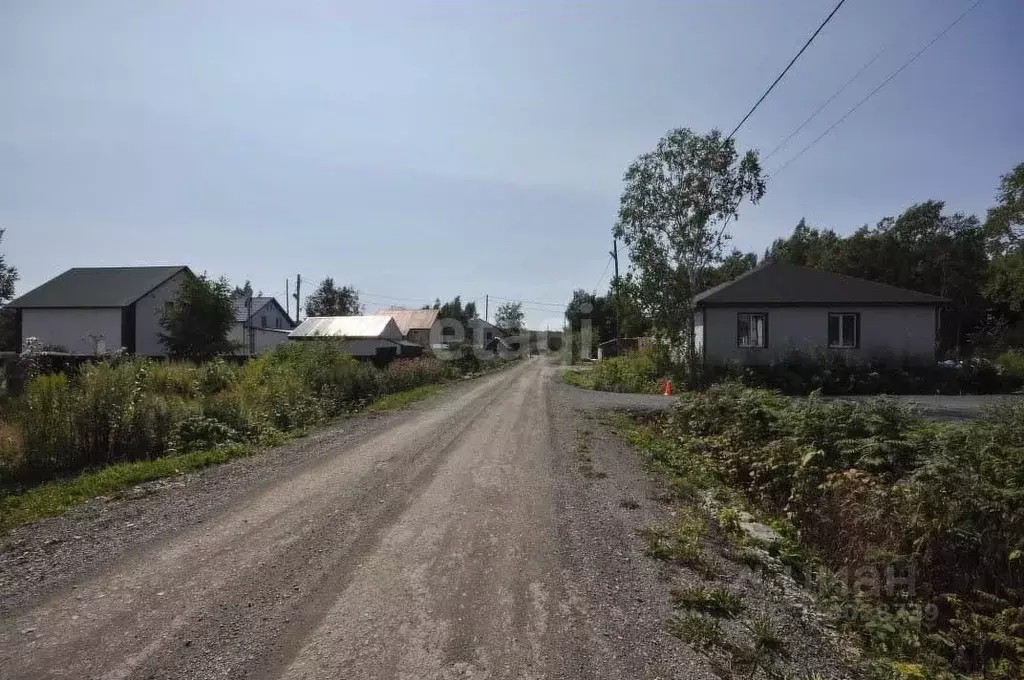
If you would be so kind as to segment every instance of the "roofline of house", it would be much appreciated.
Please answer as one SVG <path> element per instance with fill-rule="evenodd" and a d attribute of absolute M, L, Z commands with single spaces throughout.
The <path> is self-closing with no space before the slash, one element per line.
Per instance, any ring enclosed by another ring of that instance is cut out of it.
<path fill-rule="evenodd" d="M 130 306 L 136 303 L 162 286 L 176 276 L 184 271 L 188 273 L 188 275 L 194 277 L 195 275 L 188 266 L 183 265 L 170 275 L 162 280 L 156 285 L 141 295 L 130 301 L 126 306 Z"/>
<path fill-rule="evenodd" d="M 249 317 L 242 321 L 236 321 L 236 323 L 242 323 L 244 324 L 250 322 L 256 315 L 260 311 L 268 305 L 273 303 L 293 327 L 297 325 L 290 315 L 279 303 L 274 296 L 268 296 L 265 303 L 259 307 L 253 309 L 253 310 Z"/>
<path fill-rule="evenodd" d="M 125 304 L 114 306 L 83 306 L 25 305 L 15 304 L 18 299 L 25 297 L 47 283 L 41 284 L 4 306 L 17 309 L 124 309 L 133 305 L 156 290 L 183 271 L 194 277 L 195 275 L 187 265 L 182 265 L 171 274 L 154 286 Z M 91 267 L 87 268 L 77 267 L 72 267 L 57 276 L 61 276 L 75 269 L 128 269 L 131 267 Z"/>

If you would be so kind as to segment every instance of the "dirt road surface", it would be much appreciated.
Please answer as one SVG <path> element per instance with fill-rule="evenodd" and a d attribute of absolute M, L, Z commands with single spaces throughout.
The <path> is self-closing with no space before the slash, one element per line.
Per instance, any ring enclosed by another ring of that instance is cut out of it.
<path fill-rule="evenodd" d="M 6 539 L 0 566 L 0 675 L 4 678 L 599 678 L 712 678 L 702 659 L 665 634 L 666 585 L 657 565 L 638 552 L 635 533 L 638 514 L 618 507 L 623 495 L 644 498 L 645 475 L 636 461 L 623 459 L 609 490 L 587 495 L 568 454 L 578 413 L 555 391 L 568 389 L 550 380 L 557 367 L 534 358 L 505 371 L 452 388 L 411 412 L 336 427 L 275 455 L 220 466 L 140 498 L 99 501 L 72 515 L 21 529 Z"/>

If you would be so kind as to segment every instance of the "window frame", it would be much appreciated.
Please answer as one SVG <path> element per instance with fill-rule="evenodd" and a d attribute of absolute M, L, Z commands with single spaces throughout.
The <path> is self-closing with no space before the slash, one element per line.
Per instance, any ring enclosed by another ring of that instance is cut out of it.
<path fill-rule="evenodd" d="M 829 350 L 855 350 L 860 348 L 861 332 L 861 312 L 831 311 L 826 313 L 826 343 Z M 854 325 L 854 340 L 852 345 L 843 344 L 843 338 L 844 322 L 843 317 L 852 317 Z M 834 316 L 839 319 L 837 344 L 833 343 L 830 332 L 831 320 Z"/>
<path fill-rule="evenodd" d="M 769 312 L 737 312 L 736 331 L 736 346 L 741 349 L 767 349 L 769 346 Z M 742 344 L 741 327 L 741 317 L 747 317 L 748 329 L 748 337 L 752 319 L 759 316 L 763 321 L 763 331 L 762 344 L 758 345 Z"/>

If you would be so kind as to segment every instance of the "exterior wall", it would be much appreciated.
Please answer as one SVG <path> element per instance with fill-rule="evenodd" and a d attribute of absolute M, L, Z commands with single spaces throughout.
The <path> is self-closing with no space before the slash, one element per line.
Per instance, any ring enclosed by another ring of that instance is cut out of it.
<path fill-rule="evenodd" d="M 697 356 L 699 357 L 703 351 L 704 343 L 704 315 L 702 310 L 699 309 L 694 312 L 694 343 L 696 348 Z"/>
<path fill-rule="evenodd" d="M 397 350 L 398 346 L 395 342 L 386 339 L 378 338 L 354 338 L 352 339 L 339 339 L 339 348 L 342 353 L 349 354 L 355 357 L 370 358 L 375 357 L 377 348 L 383 348 Z M 302 342 L 305 340 L 297 339 L 293 342 Z"/>
<path fill-rule="evenodd" d="M 44 344 L 60 346 L 75 354 L 92 355 L 99 349 L 101 353 L 109 353 L 117 351 L 122 345 L 121 335 L 122 319 L 122 308 L 70 308 L 66 309 L 40 308 L 39 309 L 22 309 L 22 348 L 27 338 L 34 337 Z"/>
<path fill-rule="evenodd" d="M 267 302 L 262 308 L 255 310 L 251 322 L 251 327 L 245 326 L 240 322 L 235 323 L 229 333 L 229 339 L 240 346 L 239 354 L 248 354 L 254 343 L 256 353 L 270 350 L 288 338 L 286 333 L 292 329 L 291 323 L 282 310 L 276 305 Z M 251 344 L 249 338 L 251 330 Z M 266 326 L 262 325 L 266 320 Z"/>
<path fill-rule="evenodd" d="M 404 340 L 428 347 L 433 344 L 437 344 L 445 342 L 442 326 L 439 319 L 430 329 L 423 329 L 411 328 Z"/>
<path fill-rule="evenodd" d="M 252 344 L 257 354 L 270 350 L 288 339 L 288 329 L 264 329 L 257 327 L 251 329 L 243 327 L 241 323 L 235 323 L 228 335 L 228 339 L 240 347 L 235 353 L 240 354 L 250 354 L 251 345 L 246 337 L 251 333 Z"/>
<path fill-rule="evenodd" d="M 159 338 L 159 334 L 164 331 L 159 322 L 166 304 L 173 301 L 177 297 L 182 283 L 189 273 L 182 271 L 142 298 L 135 303 L 135 354 L 142 356 L 166 356 L 166 350 Z"/>
<path fill-rule="evenodd" d="M 706 362 L 766 363 L 783 358 L 790 351 L 797 350 L 811 355 L 825 351 L 843 354 L 852 361 L 864 361 L 874 357 L 891 357 L 895 359 L 934 360 L 936 344 L 936 308 L 931 306 L 837 307 L 709 307 L 704 309 L 704 345 Z M 827 316 L 829 312 L 855 312 L 860 314 L 860 343 L 857 349 L 828 349 Z M 768 313 L 768 347 L 761 349 L 737 348 L 737 314 L 742 312 Z"/>

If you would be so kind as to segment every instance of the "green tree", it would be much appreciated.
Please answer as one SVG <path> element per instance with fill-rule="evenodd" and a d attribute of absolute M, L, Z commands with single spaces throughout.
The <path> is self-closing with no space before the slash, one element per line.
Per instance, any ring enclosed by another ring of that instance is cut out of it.
<path fill-rule="evenodd" d="M 231 288 L 225 278 L 213 280 L 204 275 L 186 278 L 177 297 L 163 313 L 160 323 L 165 332 L 159 334 L 160 340 L 171 357 L 201 361 L 232 352 L 236 347 L 227 337 L 234 322 L 235 310 Z"/>
<path fill-rule="evenodd" d="M 740 156 L 732 139 L 726 138 L 716 129 L 702 136 L 686 128 L 671 131 L 659 141 L 654 151 L 641 155 L 626 169 L 617 224 L 613 231 L 615 236 L 623 239 L 629 251 L 632 269 L 636 276 L 638 298 L 650 315 L 655 331 L 674 347 L 685 351 L 693 378 L 697 369 L 693 329 L 693 294 L 699 286 L 701 274 L 720 259 L 722 246 L 729 237 L 726 228 L 730 220 L 738 218 L 738 208 L 745 198 L 757 203 L 766 191 L 757 152 L 749 151 Z"/>
<path fill-rule="evenodd" d="M 254 295 L 253 289 L 250 282 L 247 278 L 244 285 L 240 287 L 236 285 L 233 290 L 233 297 L 245 299 L 253 297 Z"/>
<path fill-rule="evenodd" d="M 716 266 L 712 268 L 705 277 L 704 285 L 700 289 L 704 289 L 728 282 L 757 267 L 758 263 L 757 255 L 753 253 L 744 253 L 735 249 Z"/>
<path fill-rule="evenodd" d="M 1010 172 L 1002 176 L 997 193 L 997 204 L 988 210 L 985 225 L 985 231 L 988 238 L 991 252 L 995 255 L 1002 255 L 1018 248 L 1024 243 L 1024 163 L 1020 163 Z"/>
<path fill-rule="evenodd" d="M 20 343 L 17 327 L 15 310 L 6 308 L 0 309 L 0 350 L 17 350 Z M 5 304 L 13 298 L 15 290 L 15 284 L 19 277 L 17 269 L 7 264 L 4 255 L 0 252 L 0 304 Z M 6 230 L 0 229 L 0 240 L 1 242 Z"/>
<path fill-rule="evenodd" d="M 463 307 L 460 296 L 456 296 L 450 301 L 435 307 L 439 309 L 439 318 L 444 319 L 454 319 L 464 325 L 471 319 L 477 315 L 475 302 L 469 302 Z"/>
<path fill-rule="evenodd" d="M 898 216 L 882 218 L 874 227 L 862 226 L 845 239 L 830 230 L 813 229 L 802 219 L 790 237 L 776 240 L 771 247 L 771 258 L 946 297 L 952 301 L 942 312 L 941 345 L 944 349 L 963 348 L 984 319 L 986 306 L 982 291 L 988 266 L 985 243 L 985 232 L 977 218 L 959 213 L 944 214 L 944 202 L 933 200 L 911 206 Z"/>
<path fill-rule="evenodd" d="M 362 314 L 363 308 L 359 301 L 358 291 L 352 286 L 337 287 L 332 277 L 328 277 L 321 281 L 316 290 L 306 299 L 306 317 L 329 316 L 350 316 Z"/>
<path fill-rule="evenodd" d="M 525 316 L 520 302 L 506 302 L 499 306 L 495 315 L 495 325 L 508 334 L 518 334 L 523 328 L 523 324 Z"/>

